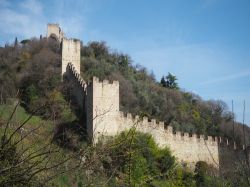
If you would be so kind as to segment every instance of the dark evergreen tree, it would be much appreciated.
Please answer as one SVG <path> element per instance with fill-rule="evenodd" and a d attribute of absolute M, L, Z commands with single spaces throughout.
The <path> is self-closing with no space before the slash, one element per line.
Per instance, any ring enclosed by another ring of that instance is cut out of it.
<path fill-rule="evenodd" d="M 18 42 L 17 37 L 15 38 L 14 47 L 17 47 L 18 46 Z"/>
<path fill-rule="evenodd" d="M 163 87 L 167 87 L 167 84 L 165 79 L 163 75 L 160 82 Z"/>
<path fill-rule="evenodd" d="M 179 89 L 178 84 L 176 81 L 177 81 L 176 75 L 175 77 L 173 74 L 169 73 L 168 74 L 166 77 L 166 87 L 172 89 Z"/>

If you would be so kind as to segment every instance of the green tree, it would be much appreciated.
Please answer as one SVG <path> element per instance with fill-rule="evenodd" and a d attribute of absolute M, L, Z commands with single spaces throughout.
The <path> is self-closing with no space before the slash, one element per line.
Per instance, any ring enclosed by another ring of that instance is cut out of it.
<path fill-rule="evenodd" d="M 17 47 L 18 45 L 18 41 L 17 37 L 15 38 L 14 47 Z"/>
<path fill-rule="evenodd" d="M 179 89 L 178 84 L 176 81 L 177 81 L 176 75 L 175 77 L 173 74 L 169 73 L 168 74 L 166 77 L 166 87 L 172 89 Z"/>
<path fill-rule="evenodd" d="M 195 175 L 196 183 L 198 187 L 203 186 L 206 184 L 206 180 L 207 176 L 206 176 L 208 168 L 208 166 L 206 162 L 202 161 L 198 161 L 195 166 L 195 173 L 196 173 Z"/>
<path fill-rule="evenodd" d="M 122 133 L 109 143 L 109 145 L 118 145 L 111 149 L 109 157 L 112 159 L 107 164 L 107 161 L 105 167 L 108 171 L 112 171 L 116 168 L 119 168 L 119 171 L 117 171 L 116 175 L 123 179 L 124 183 L 132 186 L 141 185 L 149 183 L 154 179 L 159 180 L 163 180 L 164 176 L 175 166 L 175 159 L 168 148 L 160 149 L 155 142 L 151 135 L 138 132 L 132 130 Z"/>
<path fill-rule="evenodd" d="M 165 79 L 163 75 L 160 82 L 163 87 L 167 87 L 167 84 Z"/>

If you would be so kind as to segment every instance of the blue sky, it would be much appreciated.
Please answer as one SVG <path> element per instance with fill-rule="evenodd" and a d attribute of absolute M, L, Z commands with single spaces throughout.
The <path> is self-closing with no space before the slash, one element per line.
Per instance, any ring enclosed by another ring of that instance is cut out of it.
<path fill-rule="evenodd" d="M 0 0 L 0 45 L 13 41 L 16 35 L 19 40 L 46 34 L 46 24 L 53 22 L 60 24 L 67 36 L 79 38 L 85 43 L 95 40 L 107 42 L 111 49 L 129 54 L 134 62 L 145 66 L 156 75 L 157 79 L 170 72 L 176 75 L 181 88 L 195 93 L 206 99 L 220 99 L 224 101 L 231 107 L 231 100 L 234 99 L 237 120 L 242 122 L 243 100 L 246 99 L 246 123 L 250 125 L 250 22 L 250 0 L 147 0 L 43 0 Z"/>

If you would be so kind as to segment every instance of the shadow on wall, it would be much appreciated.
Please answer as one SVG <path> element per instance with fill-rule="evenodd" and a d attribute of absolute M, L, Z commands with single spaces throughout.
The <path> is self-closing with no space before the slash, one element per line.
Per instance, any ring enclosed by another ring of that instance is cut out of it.
<path fill-rule="evenodd" d="M 204 160 L 210 160 L 214 156 L 216 158 L 213 158 L 214 162 L 209 163 L 215 166 L 217 165 L 219 168 L 220 175 L 232 178 L 236 178 L 241 175 L 250 176 L 249 166 L 250 152 L 250 147 L 243 150 L 243 147 L 235 145 L 234 143 L 223 138 L 218 138 L 220 139 L 209 137 L 208 139 L 204 137 L 199 137 L 199 142 L 196 137 L 191 137 L 187 133 L 173 132 L 172 127 L 165 128 L 164 123 L 157 123 L 156 120 L 149 120 L 144 117 L 140 125 L 139 123 L 138 130 L 142 132 L 146 132 L 152 134 L 156 141 L 168 146 L 169 145 L 176 154 L 176 156 L 184 160 L 189 160 L 198 161 L 193 157 L 197 157 L 197 151 Z M 86 108 L 86 98 L 87 94 L 86 88 L 86 84 L 75 70 L 73 65 L 69 64 L 63 77 L 63 80 L 65 84 L 65 95 L 68 101 L 70 101 L 72 109 L 78 118 L 80 126 L 86 131 L 87 127 L 86 116 L 87 115 Z M 124 115 L 123 112 L 119 112 L 120 116 L 120 125 L 116 132 L 120 132 L 125 130 L 130 127 L 133 122 L 133 118 L 131 114 Z M 111 133 L 110 128 L 107 128 L 108 132 Z M 151 127 L 156 126 L 155 129 Z M 65 130 L 64 126 L 61 127 Z M 208 143 L 202 143 L 203 141 Z M 206 141 L 202 140 L 205 138 Z M 169 142 L 172 141 L 172 144 Z M 114 128 L 111 130 L 115 130 Z"/>
<path fill-rule="evenodd" d="M 64 95 L 66 99 L 70 104 L 71 109 L 74 113 L 81 124 L 83 124 L 83 127 L 86 128 L 85 125 L 86 125 L 85 98 L 85 90 L 82 84 L 80 84 L 78 79 L 77 76 L 74 75 L 72 68 L 68 64 L 66 71 L 63 76 L 64 88 Z"/>

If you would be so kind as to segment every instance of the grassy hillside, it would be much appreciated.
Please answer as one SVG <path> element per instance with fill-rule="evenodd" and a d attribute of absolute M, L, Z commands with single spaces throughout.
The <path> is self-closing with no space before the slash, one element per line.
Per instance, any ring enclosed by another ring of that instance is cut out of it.
<path fill-rule="evenodd" d="M 9 120 L 10 116 L 10 115 L 13 111 L 15 107 L 15 105 L 7 104 L 3 104 L 1 105 L 0 106 L 0 112 L 1 120 L 4 124 L 5 123 Z M 20 107 L 19 106 L 14 114 L 13 118 L 11 120 L 12 123 L 16 123 L 24 121 L 29 117 L 29 113 L 26 112 L 24 108 Z M 40 118 L 41 117 L 36 116 L 32 116 L 30 120 L 28 121 L 28 125 L 36 124 L 40 124 L 45 123 L 45 121 Z M 51 126 L 51 124 L 49 124 L 46 126 Z M 47 124 L 49 122 L 47 121 L 46 121 Z"/>

